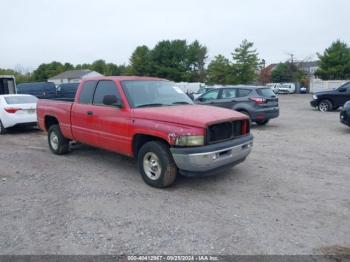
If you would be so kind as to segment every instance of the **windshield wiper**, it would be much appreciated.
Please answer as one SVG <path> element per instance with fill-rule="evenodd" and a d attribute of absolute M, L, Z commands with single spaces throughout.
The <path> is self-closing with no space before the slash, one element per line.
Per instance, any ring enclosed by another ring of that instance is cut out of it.
<path fill-rule="evenodd" d="M 179 102 L 175 102 L 171 103 L 174 105 L 179 104 L 191 104 L 185 101 L 177 101 Z"/>
<path fill-rule="evenodd" d="M 152 103 L 148 104 L 144 104 L 137 106 L 137 108 L 146 107 L 152 107 L 155 106 L 153 107 L 160 106 L 165 106 L 165 104 L 157 103 Z"/>

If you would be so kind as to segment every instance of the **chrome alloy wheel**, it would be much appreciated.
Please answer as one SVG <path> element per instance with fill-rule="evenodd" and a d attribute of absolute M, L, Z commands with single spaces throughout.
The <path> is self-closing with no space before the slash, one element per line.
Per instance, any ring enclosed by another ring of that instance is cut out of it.
<path fill-rule="evenodd" d="M 55 132 L 51 132 L 50 137 L 50 143 L 53 150 L 58 150 L 59 144 L 58 137 L 56 133 Z"/>
<path fill-rule="evenodd" d="M 144 171 L 148 178 L 149 178 L 152 180 L 157 180 L 160 176 L 162 171 L 159 159 L 156 154 L 152 153 L 154 152 L 149 152 L 147 153 L 146 153 L 143 159 L 143 167 Z"/>
<path fill-rule="evenodd" d="M 329 104 L 326 102 L 321 102 L 319 105 L 319 109 L 321 112 L 325 112 L 329 111 Z"/>

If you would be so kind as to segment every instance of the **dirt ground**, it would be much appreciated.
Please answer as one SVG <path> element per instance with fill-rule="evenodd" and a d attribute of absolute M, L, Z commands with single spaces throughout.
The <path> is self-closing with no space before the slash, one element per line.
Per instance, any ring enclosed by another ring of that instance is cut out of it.
<path fill-rule="evenodd" d="M 75 146 L 69 155 L 57 156 L 50 153 L 44 133 L 37 130 L 13 130 L 8 134 L 0 137 L 0 254 L 217 254 L 318 254 L 329 247 L 338 246 L 349 248 L 350 244 L 350 128 L 339 123 L 339 112 L 323 113 L 316 111 L 309 106 L 310 95 L 280 95 L 281 116 L 264 127 L 253 127 L 252 132 L 255 138 L 253 151 L 245 162 L 217 176 L 192 179 L 179 177 L 174 187 L 164 190 L 149 187 L 141 179 L 134 160 L 108 152 L 84 146 Z"/>

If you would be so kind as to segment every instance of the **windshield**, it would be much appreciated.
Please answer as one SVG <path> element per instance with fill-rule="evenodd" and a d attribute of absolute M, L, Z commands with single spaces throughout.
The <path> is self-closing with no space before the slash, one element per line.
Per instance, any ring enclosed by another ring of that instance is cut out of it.
<path fill-rule="evenodd" d="M 180 104 L 193 104 L 192 100 L 178 87 L 172 82 L 168 81 L 163 81 L 159 80 L 151 81 L 147 80 L 143 81 L 137 80 L 129 80 L 127 81 L 122 81 L 122 85 L 128 99 L 130 106 L 134 108 L 136 107 L 159 106 L 166 106 Z"/>
<path fill-rule="evenodd" d="M 256 90 L 259 95 L 266 97 L 274 97 L 276 96 L 274 92 L 269 88 L 260 88 Z"/>
<path fill-rule="evenodd" d="M 11 104 L 24 104 L 37 103 L 38 99 L 36 97 L 32 96 L 11 96 L 9 97 L 5 97 L 6 103 L 10 105 Z"/>

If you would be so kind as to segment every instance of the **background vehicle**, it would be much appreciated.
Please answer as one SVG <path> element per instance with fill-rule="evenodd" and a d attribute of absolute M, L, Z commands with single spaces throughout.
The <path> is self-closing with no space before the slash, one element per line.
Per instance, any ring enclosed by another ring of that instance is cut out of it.
<path fill-rule="evenodd" d="M 57 98 L 61 98 L 74 99 L 79 85 L 79 83 L 64 83 L 66 84 L 62 84 L 58 85 L 57 90 Z"/>
<path fill-rule="evenodd" d="M 283 93 L 290 94 L 295 93 L 296 89 L 296 87 L 294 83 L 283 83 L 279 88 L 278 94 L 279 93 Z"/>
<path fill-rule="evenodd" d="M 280 88 L 282 85 L 279 83 L 269 83 L 265 85 L 267 86 L 266 87 L 272 88 L 270 89 L 276 94 L 278 93 Z"/>
<path fill-rule="evenodd" d="M 33 126 L 37 125 L 36 105 L 38 100 L 36 97 L 29 95 L 2 95 L 0 98 L 0 134 L 6 134 L 7 128 L 17 126 L 26 125 Z"/>
<path fill-rule="evenodd" d="M 344 124 L 348 126 L 350 126 L 350 100 L 345 103 L 343 108 L 340 113 L 340 121 Z"/>
<path fill-rule="evenodd" d="M 250 117 L 251 121 L 255 122 L 259 125 L 264 125 L 268 123 L 270 119 L 278 117 L 279 115 L 278 99 L 271 89 L 267 87 L 247 86 L 226 86 L 226 87 L 215 89 L 204 94 L 195 100 L 195 103 L 199 104 L 208 105 L 226 108 L 238 111 L 247 115 Z"/>
<path fill-rule="evenodd" d="M 213 89 L 218 88 L 223 86 L 214 85 L 216 86 L 204 86 L 199 89 L 196 93 L 193 93 L 193 95 L 194 99 L 198 98 L 198 97 L 207 92 Z"/>
<path fill-rule="evenodd" d="M 302 94 L 306 94 L 307 92 L 307 88 L 305 86 L 301 86 L 300 89 L 300 93 Z"/>
<path fill-rule="evenodd" d="M 24 83 L 17 85 L 17 93 L 20 94 L 29 94 L 35 96 L 40 99 L 47 98 L 55 98 L 57 94 L 56 91 L 56 87 L 54 83 L 48 82 L 32 82 L 30 83 Z"/>
<path fill-rule="evenodd" d="M 7 94 L 16 94 L 16 83 L 15 78 L 14 76 L 2 75 L 0 77 L 0 95 Z"/>
<path fill-rule="evenodd" d="M 41 129 L 48 131 L 48 141 L 51 151 L 58 155 L 68 153 L 69 149 L 69 141 L 73 140 L 129 156 L 137 158 L 140 173 L 146 183 L 155 187 L 165 187 L 171 185 L 174 181 L 178 172 L 184 175 L 191 176 L 208 174 L 213 173 L 237 164 L 245 160 L 251 150 L 252 140 L 249 123 L 247 116 L 231 110 L 195 105 L 182 90 L 169 81 L 146 77 L 100 77 L 93 79 L 85 79 L 80 83 L 74 102 L 54 100 L 39 100 L 37 110 L 39 125 Z"/>
<path fill-rule="evenodd" d="M 318 92 L 313 95 L 313 100 L 309 102 L 312 107 L 317 107 L 320 111 L 325 112 L 335 110 L 342 106 L 349 100 L 350 100 L 350 82 L 345 83 L 345 84 L 334 90 L 328 91 Z"/>

